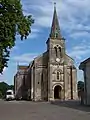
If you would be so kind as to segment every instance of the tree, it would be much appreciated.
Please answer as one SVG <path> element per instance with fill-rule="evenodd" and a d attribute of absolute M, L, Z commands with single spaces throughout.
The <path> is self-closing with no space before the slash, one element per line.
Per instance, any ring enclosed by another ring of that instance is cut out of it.
<path fill-rule="evenodd" d="M 8 84 L 4 82 L 0 82 L 0 98 L 5 97 L 6 92 L 9 88 L 10 89 L 14 90 L 14 85 L 8 85 Z"/>
<path fill-rule="evenodd" d="M 9 89 L 15 90 L 14 89 L 14 85 L 9 85 Z"/>
<path fill-rule="evenodd" d="M 27 16 L 24 16 L 22 9 L 22 4 L 21 6 L 20 0 L 0 0 L 0 73 L 2 73 L 4 68 L 4 67 L 8 67 L 8 62 L 10 54 L 10 52 L 11 48 L 15 46 L 16 36 L 18 33 L 21 37 L 21 40 L 28 38 L 27 37 L 31 32 L 31 26 L 34 22 L 34 20 L 33 20 L 31 15 Z"/>
<path fill-rule="evenodd" d="M 85 89 L 84 88 L 84 82 L 82 81 L 78 81 L 78 91 L 81 90 Z"/>
<path fill-rule="evenodd" d="M 82 81 L 78 81 L 78 97 L 81 98 L 81 96 L 84 91 L 84 82 Z"/>
<path fill-rule="evenodd" d="M 0 98 L 2 98 L 2 92 L 0 90 Z"/>
<path fill-rule="evenodd" d="M 8 84 L 4 82 L 0 82 L 0 90 L 2 94 L 2 96 L 4 96 L 6 92 L 6 90 L 10 89 L 9 88 L 9 85 Z"/>

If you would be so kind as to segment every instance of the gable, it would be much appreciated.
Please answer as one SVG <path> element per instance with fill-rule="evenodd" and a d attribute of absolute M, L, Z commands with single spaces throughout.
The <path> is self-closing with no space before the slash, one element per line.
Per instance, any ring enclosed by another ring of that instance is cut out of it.
<path fill-rule="evenodd" d="M 40 67 L 45 66 L 47 66 L 48 60 L 48 52 L 44 52 L 44 53 L 39 56 L 38 56 L 34 59 L 35 63 L 36 68 L 38 66 L 42 66 Z"/>
<path fill-rule="evenodd" d="M 74 64 L 74 60 L 69 56 L 66 54 L 65 55 L 65 63 L 68 65 L 73 65 Z"/>

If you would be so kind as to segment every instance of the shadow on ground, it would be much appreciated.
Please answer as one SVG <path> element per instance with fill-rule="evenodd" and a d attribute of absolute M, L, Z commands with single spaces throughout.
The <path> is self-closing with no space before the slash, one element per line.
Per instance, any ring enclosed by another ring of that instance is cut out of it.
<path fill-rule="evenodd" d="M 58 101 L 52 101 L 51 104 L 60 106 L 61 107 L 65 107 L 79 110 L 81 111 L 90 112 L 90 106 L 81 105 L 80 102 L 80 101 L 71 100 L 67 101 L 62 101 L 56 100 Z"/>

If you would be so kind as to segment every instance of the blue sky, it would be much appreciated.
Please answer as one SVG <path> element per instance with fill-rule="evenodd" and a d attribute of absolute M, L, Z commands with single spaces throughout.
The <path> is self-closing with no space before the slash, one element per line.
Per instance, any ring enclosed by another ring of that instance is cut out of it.
<path fill-rule="evenodd" d="M 78 80 L 83 80 L 83 76 L 82 72 L 78 70 L 78 67 L 80 63 L 81 62 L 89 57 L 90 57 L 90 13 L 90 0 L 36 0 L 22 0 L 23 10 L 24 14 L 27 15 L 32 14 L 32 15 L 35 20 L 35 22 L 33 26 L 32 27 L 32 33 L 29 35 L 27 40 L 21 41 L 20 40 L 19 36 L 16 36 L 17 40 L 16 42 L 16 46 L 11 50 L 10 60 L 8 63 L 8 68 L 5 68 L 3 73 L 4 74 L 0 76 L 0 81 L 4 81 L 8 83 L 9 84 L 13 84 L 13 77 L 15 74 L 17 69 L 17 65 L 18 63 L 21 65 L 28 65 L 32 59 L 46 50 L 46 42 L 48 38 L 50 32 L 50 28 L 52 23 L 53 11 L 53 3 L 56 2 L 57 4 L 57 10 L 59 21 L 61 32 L 62 36 L 66 39 L 66 50 L 67 54 L 74 58 L 78 73 Z"/>

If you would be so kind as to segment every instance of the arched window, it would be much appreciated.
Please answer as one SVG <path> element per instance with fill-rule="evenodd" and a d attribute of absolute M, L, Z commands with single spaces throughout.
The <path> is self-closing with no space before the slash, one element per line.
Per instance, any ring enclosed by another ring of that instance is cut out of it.
<path fill-rule="evenodd" d="M 56 56 L 57 58 L 57 47 L 54 47 Z"/>
<path fill-rule="evenodd" d="M 61 52 L 61 47 L 59 47 L 59 51 Z"/>
<path fill-rule="evenodd" d="M 62 55 L 61 46 L 60 48 L 59 46 L 59 51 L 61 57 Z"/>
<path fill-rule="evenodd" d="M 59 80 L 60 73 L 58 71 L 57 74 L 57 80 Z"/>

